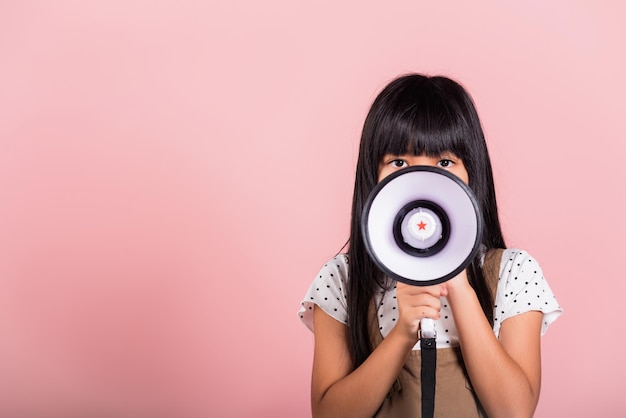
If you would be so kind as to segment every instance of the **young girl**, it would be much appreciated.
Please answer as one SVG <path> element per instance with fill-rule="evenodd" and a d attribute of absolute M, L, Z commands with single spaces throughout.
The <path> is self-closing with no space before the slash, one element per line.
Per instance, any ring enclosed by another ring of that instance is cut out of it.
<path fill-rule="evenodd" d="M 315 417 L 421 416 L 419 327 L 422 318 L 433 318 L 437 332 L 437 369 L 434 414 L 441 417 L 531 417 L 539 399 L 541 374 L 540 355 L 540 337 L 562 312 L 536 261 L 526 252 L 516 249 L 506 249 L 498 217 L 491 165 L 480 122 L 470 95 L 457 83 L 447 78 L 410 74 L 392 81 L 376 98 L 365 121 L 357 164 L 348 254 L 338 254 L 322 268 L 307 292 L 299 312 L 300 318 L 314 333 L 315 340 L 311 392 L 312 410 Z M 468 184 L 476 196 L 483 219 L 481 251 L 469 266 L 457 276 L 439 285 L 424 287 L 407 285 L 385 277 L 367 253 L 362 235 L 361 218 L 366 199 L 378 182 L 391 173 L 413 165 L 436 166 L 449 171 Z"/>

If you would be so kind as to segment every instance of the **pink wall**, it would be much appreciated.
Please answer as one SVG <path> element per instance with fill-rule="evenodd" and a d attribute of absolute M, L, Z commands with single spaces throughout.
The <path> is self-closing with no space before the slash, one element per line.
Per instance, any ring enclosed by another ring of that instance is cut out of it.
<path fill-rule="evenodd" d="M 304 3 L 284 0 L 216 2 L 186 1 L 50 1 L 0 2 L 0 417 L 308 417 L 312 336 L 296 317 L 300 299 L 321 264 L 341 247 L 346 238 L 356 148 L 363 117 L 373 97 L 390 78 L 407 71 L 443 73 L 462 80 L 475 97 L 491 147 L 508 244 L 528 249 L 540 262 L 565 311 L 543 339 L 544 380 L 537 417 L 625 415 L 626 405 L 620 385 L 626 369 L 621 357 L 624 282 L 623 163 L 626 31 L 624 6 L 618 1 L 437 2 L 401 1 L 390 3 L 353 1 Z"/>

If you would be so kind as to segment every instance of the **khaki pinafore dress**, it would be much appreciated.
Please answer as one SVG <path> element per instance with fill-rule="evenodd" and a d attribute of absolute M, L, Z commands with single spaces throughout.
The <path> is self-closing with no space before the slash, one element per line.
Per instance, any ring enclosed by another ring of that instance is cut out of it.
<path fill-rule="evenodd" d="M 475 418 L 487 416 L 474 392 L 467 374 L 459 347 L 437 349 L 435 400 L 434 418 Z M 421 418 L 422 411 L 421 398 L 421 350 L 413 350 L 406 361 L 390 391 L 374 417 L 378 418 Z M 494 299 L 497 286 L 502 250 L 490 250 L 486 255 L 483 267 L 484 275 L 491 290 Z M 373 303 L 370 312 L 370 334 L 373 347 L 377 347 L 383 340 L 379 327 L 375 307 Z"/>

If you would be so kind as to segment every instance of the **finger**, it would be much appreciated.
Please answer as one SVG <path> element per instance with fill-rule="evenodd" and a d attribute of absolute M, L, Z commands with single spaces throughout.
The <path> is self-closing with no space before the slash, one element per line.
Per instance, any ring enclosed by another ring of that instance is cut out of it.
<path fill-rule="evenodd" d="M 411 315 L 414 319 L 418 321 L 425 318 L 436 320 L 440 319 L 440 310 L 427 306 L 420 306 L 411 309 Z"/>
<path fill-rule="evenodd" d="M 399 304 L 400 309 L 417 309 L 415 310 L 423 309 L 427 309 L 432 310 L 438 312 L 441 310 L 441 303 L 438 299 L 430 298 L 418 298 L 414 299 L 409 299 Z"/>
<path fill-rule="evenodd" d="M 434 296 L 438 297 L 442 295 L 447 292 L 446 286 L 442 284 L 431 286 L 420 286 L 410 285 L 400 282 L 396 286 L 396 292 L 399 293 L 410 295 L 424 294 L 425 293 Z"/>

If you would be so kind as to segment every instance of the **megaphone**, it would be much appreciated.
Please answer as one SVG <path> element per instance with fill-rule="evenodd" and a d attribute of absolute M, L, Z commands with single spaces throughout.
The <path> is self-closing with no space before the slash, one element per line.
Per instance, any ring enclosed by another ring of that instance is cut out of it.
<path fill-rule="evenodd" d="M 379 182 L 367 198 L 361 219 L 361 226 L 366 249 L 376 265 L 389 277 L 408 284 L 418 286 L 428 286 L 445 282 L 458 274 L 470 264 L 478 252 L 482 237 L 483 222 L 476 198 L 469 187 L 458 177 L 441 168 L 428 166 L 412 166 L 392 173 Z M 422 416 L 432 417 L 434 408 L 436 341 L 435 323 L 432 319 L 424 318 L 420 322 L 420 331 L 422 343 Z"/>
<path fill-rule="evenodd" d="M 444 282 L 456 276 L 472 262 L 480 247 L 482 231 L 482 219 L 476 198 L 469 187 L 458 177 L 438 167 L 426 166 L 411 166 L 392 173 L 378 183 L 368 197 L 362 214 L 361 223 L 366 248 L 375 263 L 385 274 L 394 279 L 411 285 L 428 286 Z M 434 321 L 421 321 L 422 332 L 434 333 Z"/>
<path fill-rule="evenodd" d="M 366 249 L 379 268 L 391 278 L 411 285 L 426 286 L 442 283 L 460 273 L 473 259 L 477 253 L 481 242 L 482 220 L 476 198 L 470 188 L 458 177 L 441 168 L 429 166 L 412 166 L 390 174 L 378 183 L 368 197 L 362 214 L 361 223 Z"/>

